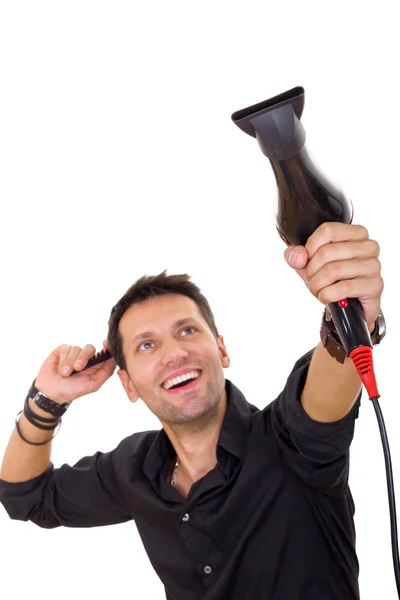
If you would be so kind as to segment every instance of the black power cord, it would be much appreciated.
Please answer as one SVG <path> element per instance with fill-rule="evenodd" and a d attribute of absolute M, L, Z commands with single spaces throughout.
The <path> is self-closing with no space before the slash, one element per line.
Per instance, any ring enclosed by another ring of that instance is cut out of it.
<path fill-rule="evenodd" d="M 395 495 L 393 481 L 393 477 L 390 450 L 385 425 L 378 398 L 376 396 L 371 398 L 376 414 L 382 441 L 385 463 L 387 482 L 389 504 L 390 518 L 391 534 L 392 552 L 394 568 L 398 596 L 400 599 L 400 566 L 398 542 L 397 523 L 395 500 Z"/>

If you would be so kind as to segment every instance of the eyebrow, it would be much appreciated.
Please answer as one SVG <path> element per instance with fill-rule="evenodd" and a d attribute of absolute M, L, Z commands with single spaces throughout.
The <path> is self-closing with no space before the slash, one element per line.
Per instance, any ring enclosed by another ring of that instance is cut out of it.
<path fill-rule="evenodd" d="M 188 317 L 186 318 L 180 319 L 175 321 L 172 325 L 172 329 L 183 325 L 189 322 L 198 322 L 192 317 Z M 148 337 L 152 337 L 155 333 L 151 331 L 146 331 L 137 335 L 133 338 L 131 343 L 132 345 L 136 342 L 140 340 Z"/>

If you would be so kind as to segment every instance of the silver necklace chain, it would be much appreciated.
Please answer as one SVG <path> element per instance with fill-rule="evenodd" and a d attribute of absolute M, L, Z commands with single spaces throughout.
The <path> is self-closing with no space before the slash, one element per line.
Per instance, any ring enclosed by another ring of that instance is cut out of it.
<path fill-rule="evenodd" d="M 179 466 L 178 457 L 177 457 L 173 472 L 173 473 L 171 481 L 171 486 L 174 487 L 176 486 L 176 481 L 178 466 Z"/>

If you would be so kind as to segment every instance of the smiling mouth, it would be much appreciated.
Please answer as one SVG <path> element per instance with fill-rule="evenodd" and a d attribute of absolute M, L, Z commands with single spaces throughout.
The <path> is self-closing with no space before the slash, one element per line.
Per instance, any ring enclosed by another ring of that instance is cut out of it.
<path fill-rule="evenodd" d="M 197 385 L 198 381 L 202 378 L 203 371 L 200 371 L 200 376 L 195 379 L 188 380 L 178 384 L 174 387 L 167 389 L 163 387 L 163 388 L 166 392 L 173 393 L 178 393 L 191 390 L 193 388 Z"/>

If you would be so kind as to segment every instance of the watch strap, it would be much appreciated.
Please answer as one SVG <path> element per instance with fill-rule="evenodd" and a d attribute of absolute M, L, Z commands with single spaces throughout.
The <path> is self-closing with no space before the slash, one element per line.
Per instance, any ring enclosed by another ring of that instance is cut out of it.
<path fill-rule="evenodd" d="M 334 359 L 343 364 L 347 355 L 345 349 L 342 344 L 332 319 L 328 319 L 327 316 L 329 312 L 326 308 L 323 313 L 320 330 L 320 335 L 323 346 Z M 379 319 L 377 317 L 374 328 L 370 335 L 372 344 L 376 345 L 380 343 L 383 336 L 379 336 Z"/>
<path fill-rule="evenodd" d="M 36 406 L 49 413 L 56 417 L 61 417 L 66 411 L 69 407 L 71 403 L 67 402 L 62 404 L 57 403 L 49 398 L 47 395 L 39 391 L 35 386 L 35 379 L 28 392 L 27 398 L 31 397 Z"/>
<path fill-rule="evenodd" d="M 340 363 L 344 363 L 346 356 L 346 352 L 343 346 L 337 333 L 332 320 L 327 321 L 326 316 L 326 309 L 324 311 L 321 323 L 320 333 L 321 341 L 324 347 L 332 357 Z"/>

